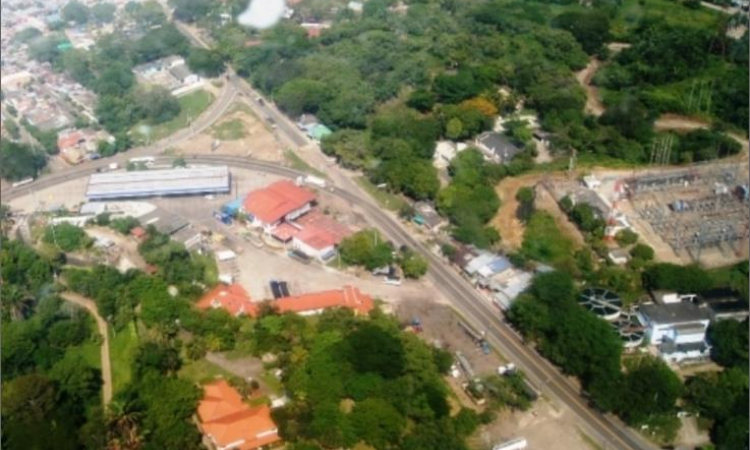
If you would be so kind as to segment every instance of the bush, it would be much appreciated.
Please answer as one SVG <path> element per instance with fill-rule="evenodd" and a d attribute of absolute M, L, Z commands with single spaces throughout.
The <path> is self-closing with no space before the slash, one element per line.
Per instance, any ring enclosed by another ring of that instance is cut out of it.
<path fill-rule="evenodd" d="M 92 241 L 81 228 L 75 226 L 67 223 L 62 223 L 55 225 L 49 225 L 44 232 L 43 239 L 44 242 L 58 246 L 63 252 L 69 252 L 81 249 L 90 246 Z"/>
<path fill-rule="evenodd" d="M 630 255 L 635 259 L 639 259 L 643 261 L 649 261 L 653 260 L 654 256 L 654 250 L 649 246 L 645 244 L 639 243 L 634 246 L 630 251 Z"/>
<path fill-rule="evenodd" d="M 621 247 L 628 246 L 636 243 L 638 239 L 638 234 L 633 231 L 629 229 L 625 229 L 618 232 L 615 237 L 616 240 Z"/>

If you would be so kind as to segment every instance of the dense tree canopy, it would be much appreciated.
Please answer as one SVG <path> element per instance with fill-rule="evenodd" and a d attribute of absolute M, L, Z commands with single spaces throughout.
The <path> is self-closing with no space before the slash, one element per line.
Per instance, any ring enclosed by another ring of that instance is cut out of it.
<path fill-rule="evenodd" d="M 0 142 L 0 176 L 11 181 L 16 181 L 32 177 L 36 177 L 40 170 L 45 167 L 47 162 L 44 154 L 25 144 L 17 143 L 2 139 Z"/>

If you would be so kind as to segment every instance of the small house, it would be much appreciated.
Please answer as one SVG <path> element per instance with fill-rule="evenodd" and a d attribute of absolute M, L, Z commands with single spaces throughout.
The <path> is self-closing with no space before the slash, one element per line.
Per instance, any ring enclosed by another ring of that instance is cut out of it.
<path fill-rule="evenodd" d="M 477 147 L 481 150 L 486 160 L 498 163 L 506 164 L 511 161 L 514 157 L 523 151 L 523 150 L 510 141 L 507 137 L 500 133 L 494 132 L 484 132 L 477 137 L 475 143 Z"/>

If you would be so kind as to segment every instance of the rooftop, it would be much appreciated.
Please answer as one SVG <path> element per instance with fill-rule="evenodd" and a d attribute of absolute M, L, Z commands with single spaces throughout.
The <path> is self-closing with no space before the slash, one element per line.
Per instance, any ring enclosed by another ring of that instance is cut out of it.
<path fill-rule="evenodd" d="M 683 301 L 678 303 L 660 304 L 645 304 L 640 307 L 641 313 L 651 321 L 664 325 L 669 324 L 675 324 L 699 321 L 709 319 L 707 312 L 703 309 L 689 301 Z"/>
<path fill-rule="evenodd" d="M 343 307 L 352 309 L 357 314 L 367 314 L 374 306 L 371 296 L 361 293 L 356 287 L 346 286 L 342 289 L 338 290 L 331 290 L 295 296 L 286 297 L 278 299 L 275 303 L 280 312 L 294 312 L 299 314 L 314 313 L 319 310 L 334 307 Z"/>
<path fill-rule="evenodd" d="M 249 193 L 246 197 L 244 203 L 244 208 L 246 212 L 267 223 L 273 223 L 280 220 L 288 214 L 298 209 L 315 200 L 315 195 L 311 192 L 296 185 L 292 182 L 287 180 L 282 180 L 274 183 L 264 188 Z"/>
<path fill-rule="evenodd" d="M 477 142 L 498 157 L 502 162 L 506 162 L 512 159 L 523 150 L 514 144 L 505 136 L 496 132 L 486 132 L 479 135 Z"/>
<path fill-rule="evenodd" d="M 338 245 L 343 239 L 352 234 L 350 229 L 329 217 L 316 211 L 314 211 L 300 218 L 295 222 L 303 228 L 295 237 L 298 240 L 317 250 L 321 250 L 334 245 Z"/>
<path fill-rule="evenodd" d="M 239 393 L 224 380 L 221 380 L 204 386 L 204 396 L 198 407 L 198 413 L 204 433 L 219 447 L 230 447 L 239 450 L 251 450 L 280 441 L 276 424 L 272 421 L 270 408 L 265 405 L 253 408 L 243 402 Z"/>
<path fill-rule="evenodd" d="M 219 167 L 186 168 L 105 173 L 91 174 L 86 194 L 89 199 L 102 199 L 155 196 L 160 195 L 181 195 L 230 192 L 230 175 L 227 166 Z"/>
<path fill-rule="evenodd" d="M 234 316 L 243 315 L 254 316 L 257 312 L 257 306 L 252 302 L 248 293 L 240 284 L 232 284 L 227 286 L 220 285 L 205 294 L 196 304 L 197 307 L 204 310 L 211 309 L 222 308 Z"/>

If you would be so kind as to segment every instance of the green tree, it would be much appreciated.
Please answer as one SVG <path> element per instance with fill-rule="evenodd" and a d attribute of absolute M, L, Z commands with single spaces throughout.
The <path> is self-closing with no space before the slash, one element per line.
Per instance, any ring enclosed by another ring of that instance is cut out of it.
<path fill-rule="evenodd" d="M 596 9 L 586 11 L 574 11 L 566 12 L 557 16 L 553 20 L 553 26 L 569 31 L 581 45 L 584 51 L 591 55 L 600 52 L 604 43 L 609 42 L 609 36 L 610 21 L 609 17 L 605 11 Z"/>
<path fill-rule="evenodd" d="M 77 0 L 73 0 L 68 3 L 62 8 L 62 16 L 66 22 L 74 22 L 79 25 L 85 24 L 88 20 L 90 15 L 90 11 L 88 7 L 82 3 Z"/>
<path fill-rule="evenodd" d="M 644 261 L 649 261 L 653 260 L 654 256 L 654 250 L 649 246 L 645 244 L 639 243 L 630 249 L 630 254 L 634 259 L 638 259 Z"/>
<path fill-rule="evenodd" d="M 418 89 L 411 93 L 407 102 L 408 106 L 417 110 L 421 112 L 429 112 L 433 107 L 436 101 L 435 96 L 432 92 L 424 89 Z"/>
<path fill-rule="evenodd" d="M 623 246 L 628 246 L 634 244 L 638 241 L 638 234 L 628 228 L 627 228 L 620 231 L 616 234 L 615 238 L 620 246 L 625 247 Z"/>
<path fill-rule="evenodd" d="M 356 404 L 352 412 L 352 422 L 359 438 L 377 449 L 386 449 L 398 443 L 400 437 L 406 423 L 404 419 L 395 408 L 384 400 L 380 399 L 370 398 Z"/>
<path fill-rule="evenodd" d="M 27 423 L 42 420 L 54 409 L 58 395 L 53 382 L 43 375 L 33 373 L 20 376 L 4 384 L 2 395 L 2 412 L 4 417 L 13 417 L 14 420 Z"/>
<path fill-rule="evenodd" d="M 205 49 L 198 47 L 191 47 L 187 61 L 189 68 L 194 72 L 206 77 L 215 77 L 223 73 L 225 69 L 225 57 L 221 51 Z"/>
<path fill-rule="evenodd" d="M 171 0 L 170 3 L 174 8 L 174 18 L 181 21 L 191 23 L 200 18 L 207 16 L 211 8 L 211 0 Z"/>
<path fill-rule="evenodd" d="M 116 10 L 116 6 L 112 3 L 106 2 L 100 2 L 93 5 L 90 11 L 92 16 L 96 22 L 101 23 L 110 23 L 114 21 L 115 14 Z"/>
<path fill-rule="evenodd" d="M 452 140 L 456 140 L 460 138 L 463 134 L 463 125 L 460 119 L 454 117 L 447 122 L 446 127 L 446 137 Z"/>
<path fill-rule="evenodd" d="M 390 246 L 384 242 L 376 230 L 363 230 L 344 239 L 341 243 L 339 249 L 342 259 L 346 264 L 357 265 L 361 265 L 370 270 L 388 265 L 393 261 L 392 250 Z"/>
<path fill-rule="evenodd" d="M 316 113 L 324 102 L 330 98 L 329 90 L 324 83 L 319 81 L 301 78 L 297 78 L 285 84 L 276 94 L 275 99 L 279 106 L 293 117 L 298 116 L 303 113 Z"/>
<path fill-rule="evenodd" d="M 420 278 L 426 274 L 429 266 L 427 260 L 419 254 L 409 251 L 400 258 L 399 263 L 403 271 L 405 277 L 415 279 Z"/>
<path fill-rule="evenodd" d="M 26 145 L 9 141 L 2 139 L 0 142 L 0 176 L 11 181 L 16 181 L 31 177 L 35 177 L 38 173 L 46 164 L 46 157 L 42 154 L 38 152 Z"/>
<path fill-rule="evenodd" d="M 56 225 L 49 225 L 45 230 L 43 237 L 43 241 L 56 246 L 61 250 L 65 252 L 70 252 L 88 247 L 92 241 L 80 227 L 66 223 L 61 223 Z"/>
<path fill-rule="evenodd" d="M 169 121 L 179 115 L 181 108 L 180 104 L 176 97 L 166 88 L 161 86 L 152 86 L 150 87 L 138 87 L 133 94 L 133 97 L 136 108 L 140 111 L 142 116 L 148 120 L 151 124 L 158 124 Z"/>
<path fill-rule="evenodd" d="M 98 393 L 102 382 L 99 371 L 89 366 L 80 354 L 73 354 L 68 354 L 51 368 L 49 376 L 53 380 L 57 382 L 61 393 L 69 398 L 69 400 L 79 405 L 83 405 L 90 404 L 98 400 Z"/>
<path fill-rule="evenodd" d="M 740 323 L 733 320 L 725 320 L 713 322 L 709 327 L 708 334 L 708 338 L 712 344 L 711 353 L 712 360 L 725 367 L 729 367 L 748 368 L 748 319 Z"/>
<path fill-rule="evenodd" d="M 619 408 L 619 413 L 627 423 L 634 425 L 643 424 L 652 416 L 662 414 L 673 413 L 676 401 L 682 394 L 682 384 L 678 376 L 662 361 L 654 357 L 642 357 L 631 365 L 625 375 L 621 393 L 621 404 Z"/>
<path fill-rule="evenodd" d="M 405 357 L 403 345 L 398 338 L 374 324 L 370 323 L 364 323 L 355 331 L 349 335 L 347 339 L 349 360 L 355 369 L 360 373 L 373 372 L 385 378 L 394 378 L 403 373 L 405 366 Z"/>
<path fill-rule="evenodd" d="M 519 203 L 516 213 L 516 217 L 523 222 L 526 222 L 531 216 L 534 210 L 535 193 L 533 188 L 529 187 L 520 187 L 516 193 L 516 199 Z"/>

